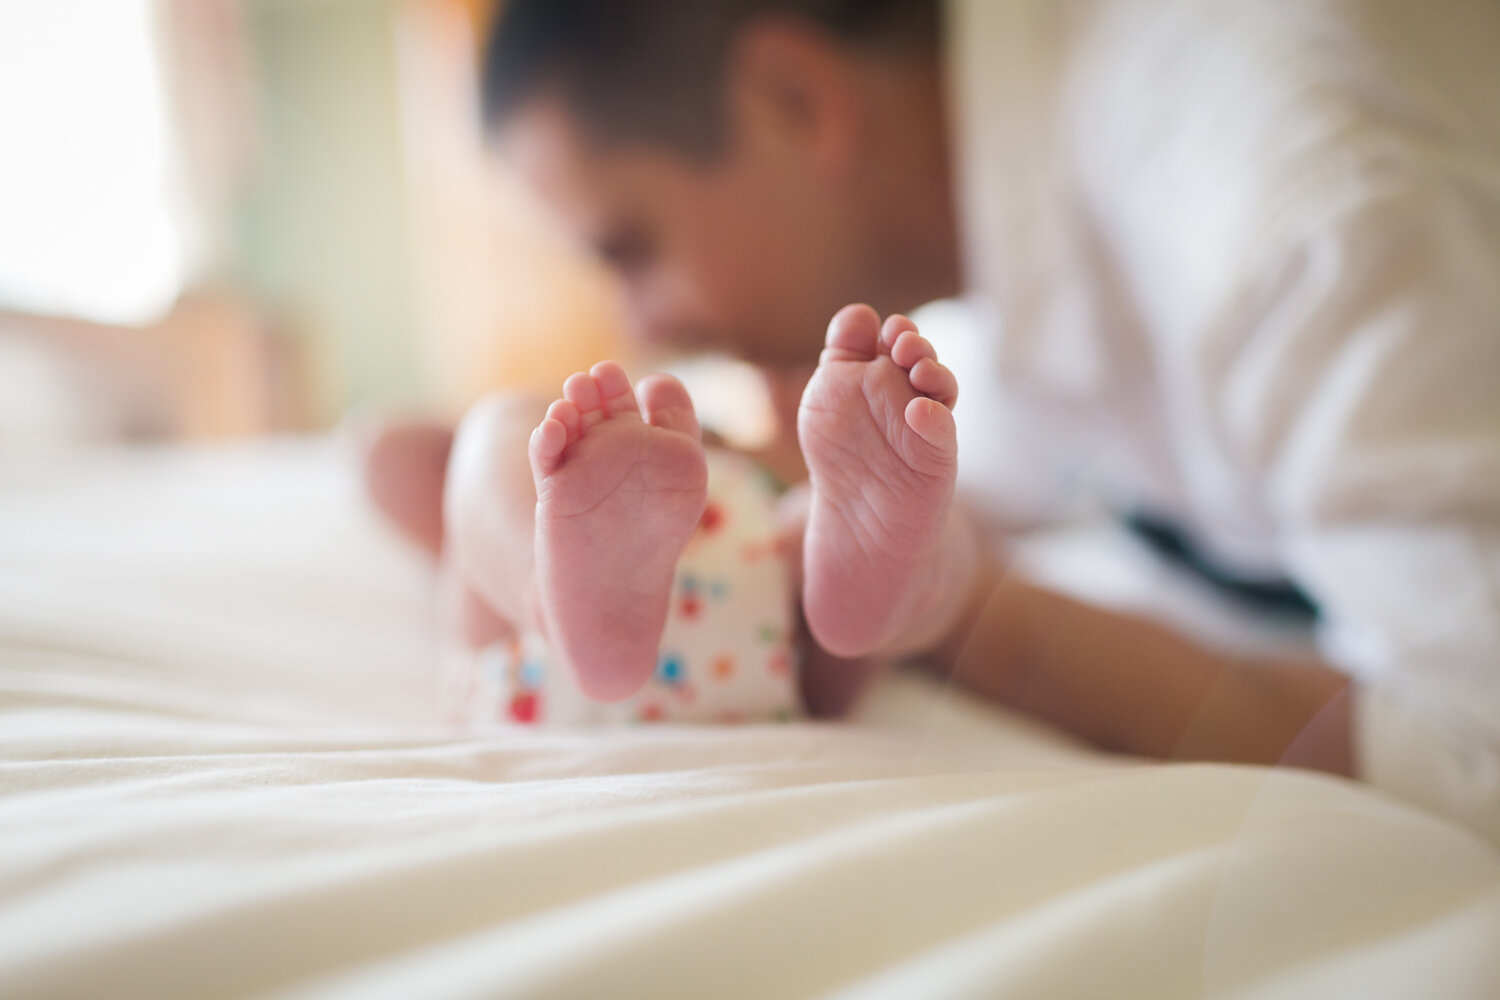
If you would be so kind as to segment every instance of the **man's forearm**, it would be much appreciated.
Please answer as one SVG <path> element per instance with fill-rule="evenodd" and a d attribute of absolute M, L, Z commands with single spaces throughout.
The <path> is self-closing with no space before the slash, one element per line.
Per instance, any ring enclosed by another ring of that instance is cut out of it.
<path fill-rule="evenodd" d="M 1094 607 L 1008 577 L 986 580 L 964 624 L 935 652 L 934 665 L 964 686 L 1037 717 L 1105 749 L 1161 759 L 1206 760 L 1301 766 L 1347 775 L 1353 773 L 1348 678 L 1328 666 L 1310 661 L 1242 661 L 1202 647 L 1157 623 Z"/>

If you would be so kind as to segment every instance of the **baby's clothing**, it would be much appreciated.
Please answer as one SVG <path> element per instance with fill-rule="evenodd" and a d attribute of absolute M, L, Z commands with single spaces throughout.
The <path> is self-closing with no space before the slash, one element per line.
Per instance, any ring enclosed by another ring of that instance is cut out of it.
<path fill-rule="evenodd" d="M 779 536 L 775 508 L 778 490 L 774 478 L 754 462 L 731 452 L 708 450 L 709 500 L 698 528 L 679 561 L 656 671 L 643 689 L 627 701 L 594 703 L 583 694 L 570 672 L 555 662 L 543 637 L 529 631 L 458 663 L 457 710 L 464 719 L 476 723 L 632 723 L 662 721 L 721 722 L 788 720 L 798 711 L 794 604 L 787 548 Z"/>

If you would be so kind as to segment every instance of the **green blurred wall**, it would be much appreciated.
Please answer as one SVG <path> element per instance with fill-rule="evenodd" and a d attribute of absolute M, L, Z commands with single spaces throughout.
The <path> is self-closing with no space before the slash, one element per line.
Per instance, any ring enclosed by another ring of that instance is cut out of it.
<path fill-rule="evenodd" d="M 350 407 L 402 404 L 422 399 L 427 388 L 416 340 L 416 298 L 410 200 L 402 175 L 394 20 L 398 0 L 242 0 L 260 85 L 258 159 L 249 192 L 236 212 L 234 275 L 300 334 L 314 374 L 311 396 L 315 419 L 326 425 Z"/>

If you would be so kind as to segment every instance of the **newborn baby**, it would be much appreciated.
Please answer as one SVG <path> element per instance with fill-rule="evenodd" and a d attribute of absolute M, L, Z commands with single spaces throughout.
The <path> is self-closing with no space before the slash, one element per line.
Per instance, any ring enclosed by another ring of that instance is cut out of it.
<path fill-rule="evenodd" d="M 956 469 L 955 378 L 908 319 L 895 315 L 882 326 L 874 310 L 861 306 L 843 309 L 830 324 L 826 347 L 800 401 L 797 432 L 811 483 L 777 514 L 774 495 L 746 460 L 705 450 L 690 397 L 676 379 L 655 374 L 632 386 L 621 367 L 610 361 L 571 376 L 540 419 L 515 397 L 498 397 L 468 416 L 448 459 L 444 520 L 451 577 L 462 591 L 471 641 L 485 650 L 468 687 L 469 706 L 480 714 L 514 721 L 687 718 L 741 719 L 781 715 L 792 707 L 792 663 L 848 680 L 864 657 L 924 649 L 951 627 L 967 556 L 949 518 Z M 383 507 L 414 533 L 423 535 L 411 492 L 414 462 L 374 454 L 370 486 Z M 792 627 L 798 596 L 806 635 Z M 711 640 L 687 642 L 691 628 Z"/>

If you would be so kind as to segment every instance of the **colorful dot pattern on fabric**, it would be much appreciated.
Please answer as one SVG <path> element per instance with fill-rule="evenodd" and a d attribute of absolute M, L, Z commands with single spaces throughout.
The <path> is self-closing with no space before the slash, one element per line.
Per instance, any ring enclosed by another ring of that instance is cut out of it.
<path fill-rule="evenodd" d="M 681 683 L 685 678 L 685 668 L 680 657 L 674 654 L 664 654 L 658 664 L 657 671 L 657 677 L 663 684 L 674 685 Z"/>
<path fill-rule="evenodd" d="M 536 690 L 542 686 L 544 674 L 544 667 L 540 661 L 533 659 L 523 661 L 518 671 L 518 681 L 520 686 L 528 690 Z"/>
<path fill-rule="evenodd" d="M 708 609 L 708 604 L 719 604 L 727 600 L 730 590 L 728 582 L 723 579 L 703 580 L 692 574 L 683 574 L 676 584 L 677 595 L 674 612 L 684 621 L 689 622 L 698 621 Z"/>
<path fill-rule="evenodd" d="M 723 506 L 718 501 L 710 499 L 700 520 L 699 531 L 710 535 L 725 527 L 726 515 Z"/>
<path fill-rule="evenodd" d="M 658 662 L 644 688 L 630 699 L 608 704 L 589 701 L 566 672 L 556 667 L 544 638 L 525 632 L 459 664 L 463 676 L 451 689 L 461 698 L 460 716 L 478 724 L 595 723 L 636 724 L 689 721 L 721 724 L 793 720 L 799 712 L 795 678 L 799 655 L 792 642 L 795 610 L 790 589 L 791 570 L 775 513 L 775 498 L 758 466 L 741 457 L 710 450 L 710 498 L 697 532 L 678 565 Z"/>
<path fill-rule="evenodd" d="M 528 692 L 515 695 L 510 702 L 510 715 L 515 721 L 525 724 L 531 724 L 538 720 L 540 705 L 540 699 L 536 694 Z"/>

